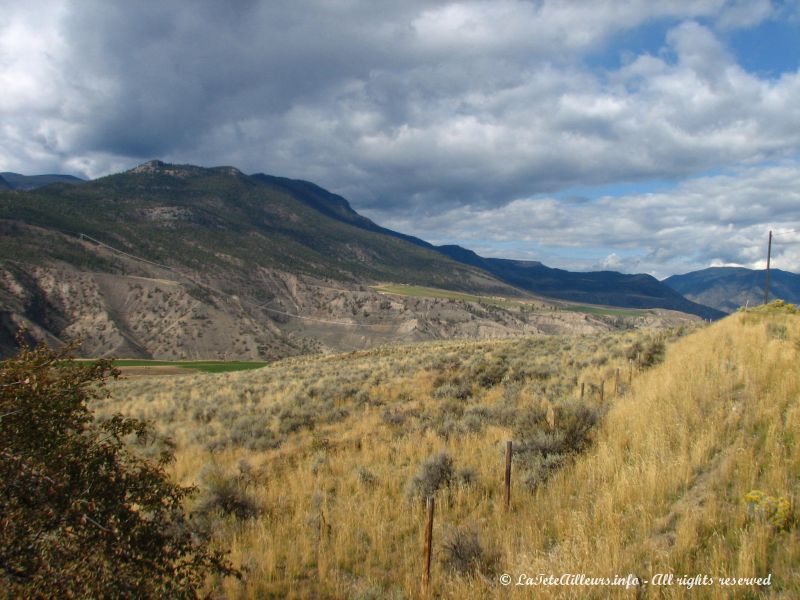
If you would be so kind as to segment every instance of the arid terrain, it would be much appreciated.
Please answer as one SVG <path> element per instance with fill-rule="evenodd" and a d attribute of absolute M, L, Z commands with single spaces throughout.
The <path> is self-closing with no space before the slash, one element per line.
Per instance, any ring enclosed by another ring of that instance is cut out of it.
<path fill-rule="evenodd" d="M 318 357 L 290 358 L 251 372 L 122 381 L 113 386 L 113 399 L 95 408 L 102 415 L 117 411 L 154 421 L 178 449 L 173 476 L 200 489 L 192 504 L 199 526 L 246 571 L 243 580 L 208 581 L 209 588 L 230 597 L 411 598 L 419 593 L 426 494 L 436 498 L 431 585 L 434 598 L 531 597 L 531 587 L 501 584 L 500 575 L 583 573 L 588 576 L 650 579 L 659 573 L 714 576 L 716 584 L 694 590 L 693 597 L 723 598 L 792 597 L 800 592 L 794 572 L 800 553 L 795 527 L 800 455 L 795 441 L 800 431 L 800 380 L 794 367 L 800 347 L 798 316 L 776 307 L 768 311 L 740 313 L 707 327 L 560 336 L 533 335 L 511 340 L 432 342 Z M 637 587 L 537 587 L 536 597 L 685 597 L 687 584 L 641 584 Z M 514 449 L 510 512 L 504 510 L 503 469 L 505 445 L 510 439 Z M 771 587 L 720 584 L 719 577 L 764 577 L 771 573 Z M 157 452 L 158 443 L 141 451 Z"/>
<path fill-rule="evenodd" d="M 261 360 L 301 354 L 361 349 L 388 343 L 444 339 L 484 339 L 514 337 L 535 333 L 596 333 L 618 329 L 696 321 L 698 317 L 661 309 L 640 310 L 572 312 L 567 303 L 531 296 L 509 288 L 509 292 L 519 294 L 516 302 L 492 302 L 489 296 L 469 301 L 445 297 L 415 296 L 384 292 L 366 285 L 330 281 L 266 268 L 255 268 L 249 281 L 241 281 L 239 288 L 184 269 L 162 268 L 83 241 L 86 249 L 116 262 L 132 274 L 81 271 L 66 265 L 45 265 L 26 268 L 13 264 L 0 268 L 0 293 L 5 311 L 6 332 L 25 327 L 37 337 L 57 346 L 60 342 L 41 323 L 61 332 L 62 339 L 82 339 L 81 354 L 88 357 L 112 356 L 186 360 L 197 359 Z M 254 301 L 254 293 L 270 300 Z"/>

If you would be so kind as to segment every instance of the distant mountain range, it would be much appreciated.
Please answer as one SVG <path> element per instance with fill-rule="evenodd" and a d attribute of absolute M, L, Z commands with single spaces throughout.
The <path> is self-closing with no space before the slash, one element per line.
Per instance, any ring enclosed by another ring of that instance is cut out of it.
<path fill-rule="evenodd" d="M 31 190 L 46 186 L 55 183 L 66 183 L 75 184 L 84 182 L 84 180 L 74 176 L 59 174 L 48 174 L 28 176 L 12 172 L 2 172 L 0 175 L 0 189 L 3 189 L 3 180 L 7 184 L 10 189 L 27 190 Z"/>
<path fill-rule="evenodd" d="M 650 276 L 609 272 L 575 273 L 547 267 L 537 262 L 484 258 L 460 246 L 434 246 L 422 240 L 383 228 L 354 211 L 346 200 L 311 183 L 260 174 L 249 176 L 232 167 L 207 168 L 150 161 L 126 172 L 74 185 L 76 178 L 56 176 L 28 177 L 28 185 L 50 178 L 48 184 L 29 191 L 0 191 L 0 350 L 10 347 L 12 332 L 22 324 L 48 340 L 84 337 L 85 353 L 186 358 L 279 356 L 306 351 L 318 345 L 341 348 L 400 339 L 426 339 L 451 336 L 483 337 L 539 331 L 590 331 L 608 326 L 600 320 L 558 311 L 557 299 L 622 307 L 670 309 L 714 319 L 723 313 L 688 300 Z M 366 286 L 384 282 L 409 284 L 537 302 L 550 313 L 495 308 L 476 311 L 463 303 L 388 300 Z"/>
<path fill-rule="evenodd" d="M 586 272 L 574 272 L 548 267 L 539 262 L 480 257 L 471 251 L 455 246 L 440 246 L 438 250 L 449 256 L 464 263 L 480 267 L 506 282 L 528 291 L 550 297 L 572 301 L 632 308 L 660 307 L 690 313 L 709 319 L 716 319 L 722 316 L 719 311 L 699 303 L 689 301 L 680 294 L 668 288 L 652 276 L 645 274 L 626 274 L 610 271 Z"/>
<path fill-rule="evenodd" d="M 333 218 L 360 228 L 402 239 L 418 246 L 436 251 L 460 263 L 476 267 L 513 286 L 532 293 L 562 300 L 628 308 L 649 308 L 658 307 L 690 313 L 709 319 L 717 319 L 724 315 L 720 311 L 692 302 L 648 274 L 629 275 L 611 271 L 589 272 L 574 272 L 548 267 L 539 262 L 481 257 L 472 251 L 456 245 L 436 246 L 418 238 L 381 227 L 354 211 L 345 199 L 309 182 L 275 177 L 259 174 L 253 178 L 285 189 L 306 204 Z"/>
<path fill-rule="evenodd" d="M 679 275 L 671 276 L 662 282 L 690 300 L 730 313 L 746 305 L 754 306 L 764 303 L 765 270 L 754 270 L 736 267 L 714 267 Z M 777 269 L 771 269 L 770 278 L 770 300 L 781 299 L 793 303 L 800 303 L 800 275 Z"/>

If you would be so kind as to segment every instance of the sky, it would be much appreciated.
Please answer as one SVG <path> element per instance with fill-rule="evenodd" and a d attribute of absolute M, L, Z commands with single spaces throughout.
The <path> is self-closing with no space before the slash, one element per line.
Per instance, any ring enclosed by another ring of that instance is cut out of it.
<path fill-rule="evenodd" d="M 248 173 L 258 172 L 309 180 L 346 197 L 355 209 L 382 225 L 440 244 L 460 244 L 486 256 L 536 260 L 572 271 L 606 269 L 666 276 L 717 265 L 765 266 L 768 230 L 775 231 L 772 266 L 800 273 L 800 0 L 501 0 L 458 2 L 363 0 L 210 1 L 0 0 L 0 170 L 29 174 L 58 172 L 92 178 L 128 169 L 151 158 L 207 166 L 232 165 Z"/>

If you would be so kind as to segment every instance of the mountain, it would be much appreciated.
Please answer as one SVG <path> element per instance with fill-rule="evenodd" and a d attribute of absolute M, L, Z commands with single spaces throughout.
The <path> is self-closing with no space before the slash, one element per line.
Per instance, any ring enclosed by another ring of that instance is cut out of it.
<path fill-rule="evenodd" d="M 539 262 L 480 257 L 474 252 L 456 245 L 436 246 L 418 238 L 381 227 L 354 211 L 346 200 L 319 187 L 312 183 L 258 174 L 253 177 L 296 194 L 305 203 L 331 217 L 363 229 L 399 238 L 418 246 L 436 251 L 460 263 L 476 267 L 493 275 L 503 281 L 528 292 L 556 299 L 628 308 L 662 308 L 694 314 L 706 319 L 719 319 L 725 314 L 714 308 L 693 302 L 651 276 L 644 274 L 625 274 L 608 271 L 583 273 L 551 268 Z"/>
<path fill-rule="evenodd" d="M 9 183 L 1 176 L 0 177 L 0 190 L 6 190 L 13 189 Z"/>
<path fill-rule="evenodd" d="M 632 317 L 593 315 L 565 310 L 562 303 L 530 294 L 542 273 L 559 272 L 567 282 L 569 274 L 530 263 L 481 258 L 464 249 L 438 248 L 422 240 L 380 227 L 354 211 L 345 199 L 308 182 L 257 174 L 249 176 L 232 167 L 207 168 L 150 161 L 131 170 L 77 185 L 55 184 L 28 191 L 0 192 L 0 354 L 14 350 L 14 333 L 23 326 L 32 337 L 56 344 L 80 337 L 82 354 L 188 359 L 207 358 L 273 358 L 316 351 L 358 349 L 389 342 L 452 338 L 508 337 L 530 333 L 594 333 L 617 327 L 687 317 L 653 310 Z M 575 290 L 561 290 L 553 283 L 547 292 L 635 306 L 667 306 L 655 292 L 633 300 L 593 290 L 580 297 L 581 280 L 574 280 Z M 436 298 L 412 286 L 427 286 L 499 299 L 479 302 L 457 294 Z M 703 309 L 685 301 L 667 307 L 703 314 Z M 612 274 L 621 280 L 630 281 L 633 294 L 637 277 Z M 372 287 L 381 284 L 405 284 L 412 287 Z M 545 270 L 533 273 L 532 264 Z"/>
<path fill-rule="evenodd" d="M 659 307 L 694 314 L 706 319 L 718 319 L 725 315 L 721 311 L 688 300 L 650 275 L 644 274 L 626 274 L 610 271 L 586 272 L 574 272 L 548 267 L 539 262 L 481 257 L 469 250 L 456 246 L 440 246 L 438 250 L 454 259 L 483 269 L 509 284 L 539 295 L 577 302 L 632 308 L 644 308 Z"/>
<path fill-rule="evenodd" d="M 418 238 L 382 227 L 354 211 L 346 199 L 330 192 L 308 181 L 289 179 L 261 174 L 251 176 L 256 180 L 267 183 L 294 195 L 299 200 L 308 206 L 332 218 L 365 230 L 388 235 L 408 242 L 423 248 L 438 251 L 438 247 Z"/>
<path fill-rule="evenodd" d="M 390 342 L 450 338 L 508 337 L 526 333 L 607 331 L 611 324 L 593 316 L 555 311 L 553 305 L 539 300 L 536 312 L 530 304 L 480 306 L 461 300 L 388 296 L 367 286 L 381 282 L 411 284 L 523 299 L 526 294 L 474 267 L 459 263 L 433 250 L 388 234 L 350 209 L 347 203 L 310 184 L 260 176 L 250 177 L 231 167 L 205 168 L 152 161 L 126 172 L 77 185 L 53 185 L 30 191 L 0 192 L 0 354 L 13 352 L 15 331 L 24 326 L 29 336 L 56 344 L 81 337 L 81 354 L 186 359 L 207 358 L 266 359 L 329 349 L 350 350 Z"/>
<path fill-rule="evenodd" d="M 739 307 L 747 305 L 753 306 L 762 304 L 764 300 L 765 270 L 754 270 L 737 267 L 714 267 L 679 275 L 673 275 L 662 282 L 690 299 L 729 313 L 736 311 Z M 777 269 L 771 269 L 770 278 L 770 300 L 779 298 L 792 303 L 800 303 L 800 275 Z"/>
<path fill-rule="evenodd" d="M 25 190 L 30 190 L 35 189 L 55 183 L 63 183 L 74 184 L 83 183 L 84 180 L 74 176 L 61 174 L 48 174 L 28 176 L 10 172 L 2 172 L 0 175 L 8 184 L 12 189 Z M 3 186 L 0 182 L 0 190 Z"/>
<path fill-rule="evenodd" d="M 75 186 L 44 187 L 25 195 L 4 197 L 0 203 L 0 219 L 54 230 L 77 238 L 81 233 L 155 263 L 211 274 L 249 276 L 253 267 L 280 268 L 292 273 L 352 282 L 383 280 L 472 291 L 507 293 L 512 289 L 476 268 L 460 264 L 436 252 L 371 230 L 367 219 L 356 228 L 342 219 L 333 219 L 325 213 L 351 208 L 332 203 L 321 211 L 312 198 L 264 176 L 249 177 L 232 167 L 205 168 L 150 161 L 132 170 Z M 45 248 L 36 240 L 24 239 L 15 251 L 34 259 L 36 252 L 55 260 L 63 259 L 63 247 Z"/>

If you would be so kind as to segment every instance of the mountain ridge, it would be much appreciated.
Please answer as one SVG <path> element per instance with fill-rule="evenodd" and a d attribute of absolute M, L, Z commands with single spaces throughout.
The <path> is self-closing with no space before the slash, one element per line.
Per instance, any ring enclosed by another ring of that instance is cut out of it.
<path fill-rule="evenodd" d="M 76 185 L 55 184 L 28 191 L 0 192 L 0 338 L 7 343 L 16 327 L 26 326 L 41 339 L 85 339 L 83 353 L 96 356 L 120 351 L 134 355 L 167 358 L 264 358 L 331 349 L 357 349 L 378 343 L 459 337 L 502 337 L 539 332 L 593 332 L 624 325 L 624 317 L 609 319 L 564 311 L 562 302 L 542 298 L 464 260 L 519 269 L 536 265 L 476 257 L 464 248 L 458 253 L 382 227 L 355 212 L 345 199 L 311 183 L 260 174 L 249 176 L 233 167 L 202 167 L 149 161 L 130 170 Z M 516 303 L 479 305 L 455 299 L 389 297 L 370 287 L 387 281 L 520 300 Z M 661 318 L 651 310 L 632 319 L 639 324 Z"/>
<path fill-rule="evenodd" d="M 457 245 L 443 245 L 437 246 L 419 238 L 382 227 L 354 211 L 347 200 L 310 182 L 277 177 L 257 173 L 254 178 L 275 183 L 294 190 L 301 188 L 313 191 L 315 198 L 309 205 L 335 218 L 368 230 L 383 233 L 438 252 L 461 263 L 482 269 L 510 284 L 527 291 L 556 299 L 630 308 L 666 308 L 698 315 L 706 319 L 718 319 L 724 315 L 721 311 L 687 299 L 667 286 L 663 286 L 656 278 L 646 274 L 625 274 L 613 271 L 575 272 L 549 267 L 538 261 L 532 261 L 483 257 L 471 250 Z"/>
<path fill-rule="evenodd" d="M 0 191 L 0 353 L 12 353 L 15 331 L 24 326 L 33 337 L 54 343 L 82 337 L 81 354 L 91 356 L 115 354 L 172 359 L 267 359 L 318 351 L 359 349 L 382 343 L 448 338 L 505 337 L 547 331 L 604 331 L 610 327 L 600 319 L 541 311 L 534 315 L 520 307 L 483 309 L 466 302 L 389 297 L 365 286 L 371 282 L 392 281 L 452 289 L 479 290 L 483 295 L 522 296 L 522 292 L 477 269 L 456 262 L 433 251 L 332 219 L 278 186 L 256 181 L 229 167 L 212 169 L 148 162 L 134 170 L 105 177 L 77 186 L 53 185 L 30 191 Z"/>
<path fill-rule="evenodd" d="M 25 190 L 32 190 L 56 183 L 79 184 L 86 181 L 82 179 L 71 175 L 59 174 L 47 174 L 28 176 L 12 172 L 1 172 L 0 177 L 7 184 L 10 189 Z M 0 189 L 2 189 L 2 183 L 0 183 Z"/>
<path fill-rule="evenodd" d="M 662 281 L 678 292 L 695 301 L 714 307 L 727 313 L 735 312 L 740 306 L 748 305 L 753 306 L 763 303 L 766 271 L 749 269 L 742 267 L 711 267 L 705 269 L 668 277 Z M 791 272 L 772 268 L 770 275 L 770 299 L 779 298 L 792 303 L 800 303 L 800 275 Z"/>
<path fill-rule="evenodd" d="M 480 266 L 502 280 L 533 293 L 548 297 L 577 302 L 633 308 L 659 307 L 695 314 L 705 319 L 717 319 L 724 315 L 720 311 L 696 302 L 692 302 L 648 274 L 625 274 L 613 271 L 575 272 L 549 267 L 538 261 L 532 261 L 481 257 L 473 252 L 458 246 L 443 246 L 438 249 L 447 255 L 475 266 Z"/>

